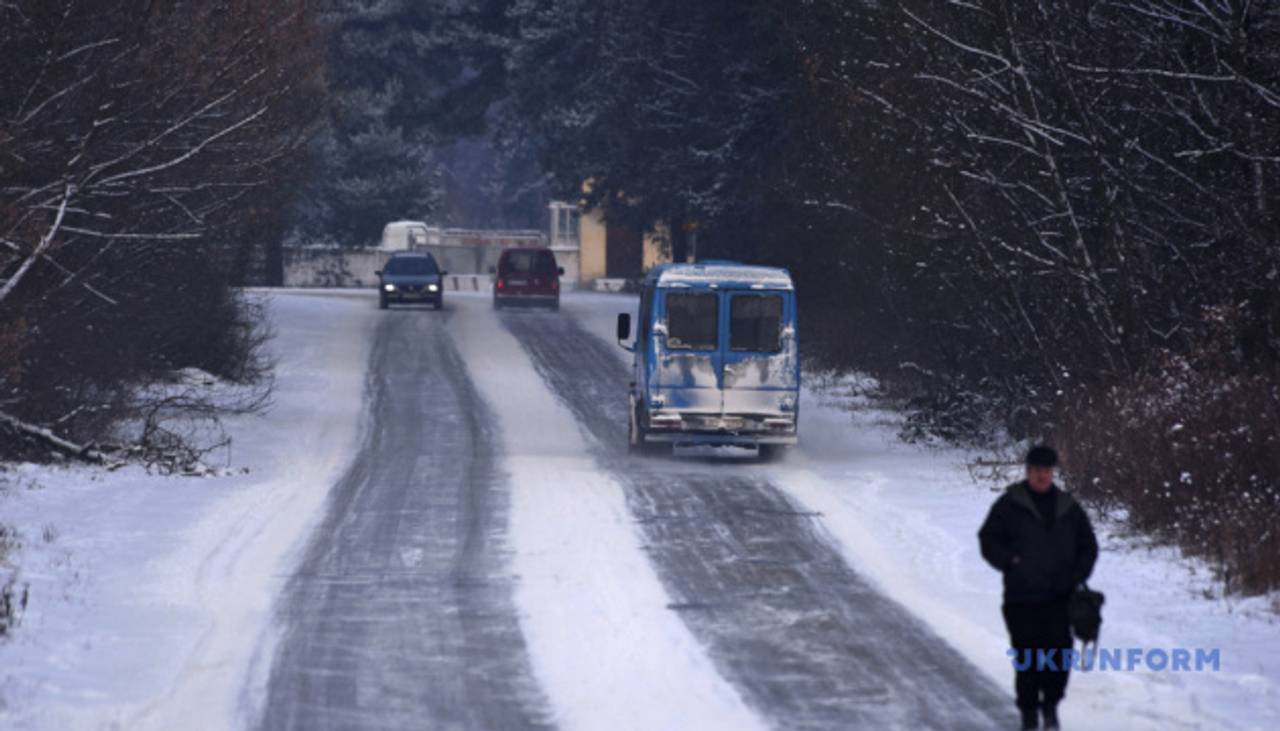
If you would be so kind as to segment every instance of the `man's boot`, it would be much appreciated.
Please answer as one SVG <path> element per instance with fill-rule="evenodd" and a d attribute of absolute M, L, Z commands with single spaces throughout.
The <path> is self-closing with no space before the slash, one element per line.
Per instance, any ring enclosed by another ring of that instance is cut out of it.
<path fill-rule="evenodd" d="M 1057 713 L 1057 703 L 1044 705 L 1042 710 L 1044 726 L 1045 729 L 1060 729 Z"/>

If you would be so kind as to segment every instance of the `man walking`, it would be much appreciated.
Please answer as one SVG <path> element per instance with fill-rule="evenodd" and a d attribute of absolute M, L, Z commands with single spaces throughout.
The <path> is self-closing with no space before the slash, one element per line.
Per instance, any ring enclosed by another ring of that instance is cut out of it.
<path fill-rule="evenodd" d="M 1070 669 L 1062 654 L 1073 649 L 1068 610 L 1071 593 L 1090 576 L 1099 552 L 1095 535 L 1086 513 L 1073 497 L 1053 484 L 1058 455 L 1049 446 L 1032 447 L 1026 458 L 1026 479 L 1011 485 L 993 505 L 978 535 L 983 558 L 1003 574 L 1004 592 L 1003 614 L 1018 668 L 1015 680 L 1016 702 L 1021 713 L 1023 729 L 1037 729 L 1042 715 L 1045 729 L 1058 729 L 1057 706 L 1064 695 Z"/>

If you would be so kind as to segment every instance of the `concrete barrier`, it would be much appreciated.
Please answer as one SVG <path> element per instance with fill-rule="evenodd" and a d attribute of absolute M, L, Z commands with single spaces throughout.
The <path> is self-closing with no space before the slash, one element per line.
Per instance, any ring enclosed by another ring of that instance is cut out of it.
<path fill-rule="evenodd" d="M 592 286 L 593 290 L 597 292 L 614 293 L 629 292 L 632 285 L 631 280 L 624 278 L 598 278 L 593 281 Z"/>
<path fill-rule="evenodd" d="M 283 285 L 287 287 L 372 288 L 379 282 L 376 272 L 382 269 L 392 253 L 373 249 L 355 249 L 336 247 L 307 247 L 303 248 L 285 248 Z"/>

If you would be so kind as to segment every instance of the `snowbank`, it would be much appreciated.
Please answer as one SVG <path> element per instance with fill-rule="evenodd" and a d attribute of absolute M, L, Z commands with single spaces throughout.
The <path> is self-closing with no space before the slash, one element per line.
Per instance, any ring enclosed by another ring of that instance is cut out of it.
<path fill-rule="evenodd" d="M 274 648 L 272 604 L 308 529 L 319 516 L 328 489 L 354 450 L 360 416 L 370 320 L 376 313 L 372 298 L 333 298 L 279 294 L 269 297 L 278 335 L 271 347 L 279 363 L 275 400 L 267 415 L 230 420 L 230 467 L 250 470 L 234 477 L 200 479 L 154 476 L 135 466 L 116 472 L 24 466 L 9 476 L 12 489 L 0 496 L 0 519 L 23 530 L 22 577 L 31 584 L 31 603 L 16 636 L 0 648 L 0 727 L 20 729 L 129 729 L 236 728 L 248 724 Z"/>
<path fill-rule="evenodd" d="M 965 464 L 977 456 L 959 450 L 933 449 L 905 444 L 897 439 L 898 416 L 863 406 L 851 413 L 809 391 L 802 404 L 801 448 L 771 470 L 775 482 L 805 508 L 822 513 L 825 526 L 855 570 L 875 582 L 886 594 L 908 607 L 1012 695 L 1012 669 L 1005 654 L 1007 639 L 1000 615 L 1000 577 L 982 561 L 975 534 L 1000 487 L 974 483 Z M 1172 549 L 1148 550 L 1121 539 L 1117 531 L 1100 525 L 1101 557 L 1090 585 L 1107 593 L 1101 642 L 1105 648 L 1220 649 L 1219 672 L 1073 672 L 1061 718 L 1069 727 L 1096 729 L 1272 729 L 1280 726 L 1280 618 L 1266 607 L 1266 599 L 1238 600 L 1205 597 L 1214 584 L 1199 562 L 1182 560 Z"/>

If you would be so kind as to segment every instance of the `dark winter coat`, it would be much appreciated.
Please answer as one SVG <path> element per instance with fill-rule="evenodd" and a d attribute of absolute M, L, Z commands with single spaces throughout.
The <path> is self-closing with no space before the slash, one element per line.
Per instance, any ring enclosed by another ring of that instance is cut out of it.
<path fill-rule="evenodd" d="M 1011 604 L 1040 602 L 1064 599 L 1090 575 L 1097 559 L 1098 547 L 1093 529 L 1086 513 L 1070 494 L 1054 488 L 1057 494 L 1055 514 L 1049 528 L 1033 502 L 1028 484 L 1024 481 L 1009 486 L 993 506 L 978 535 L 983 558 L 1004 575 L 1004 602 Z"/>

